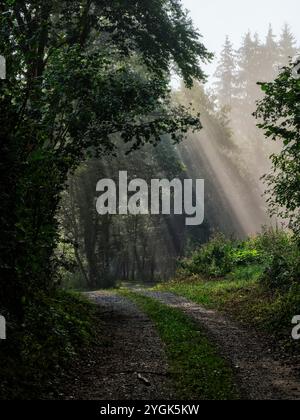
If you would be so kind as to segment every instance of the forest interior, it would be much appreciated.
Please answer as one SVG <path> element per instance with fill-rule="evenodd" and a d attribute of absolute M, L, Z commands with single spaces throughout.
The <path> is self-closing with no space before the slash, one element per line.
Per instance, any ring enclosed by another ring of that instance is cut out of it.
<path fill-rule="evenodd" d="M 271 16 L 250 14 L 239 23 L 229 18 L 239 11 L 232 0 L 209 6 L 196 0 L 86 0 L 60 1 L 0 0 L 0 235 L 0 400 L 81 400 L 114 401 L 113 407 L 102 404 L 101 414 L 118 414 L 118 401 L 161 401 L 194 402 L 206 400 L 300 400 L 300 34 L 292 24 L 299 7 L 294 0 L 286 0 L 298 9 L 285 15 L 288 5 L 274 6 Z M 149 406 L 149 414 L 167 414 L 158 406 Z M 216 16 L 223 21 L 219 29 L 210 28 Z M 188 414 L 177 405 L 168 414 Z M 222 19 L 222 6 L 227 14 Z"/>

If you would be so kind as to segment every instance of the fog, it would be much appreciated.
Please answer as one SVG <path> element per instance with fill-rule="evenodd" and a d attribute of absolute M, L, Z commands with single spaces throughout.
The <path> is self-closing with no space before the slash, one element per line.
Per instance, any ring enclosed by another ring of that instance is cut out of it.
<path fill-rule="evenodd" d="M 300 27 L 299 23 L 300 7 L 300 2 L 297 0 L 287 0 L 283 2 L 282 0 L 254 0 L 250 2 L 235 0 L 215 0 L 208 2 L 196 0 L 182 0 L 183 5 L 188 9 L 195 25 L 203 36 L 204 43 L 210 50 L 216 54 L 216 60 L 211 64 L 206 66 L 206 70 L 210 77 L 209 82 L 210 84 L 217 64 L 217 58 L 226 35 L 230 37 L 235 47 L 238 47 L 242 35 L 249 30 L 258 34 L 261 39 L 265 37 L 268 26 L 270 23 L 278 35 L 284 24 L 288 23 L 298 42 L 298 47 L 300 43 Z"/>
<path fill-rule="evenodd" d="M 208 79 L 206 84 L 195 83 L 193 89 L 187 89 L 182 81 L 173 84 L 173 101 L 188 108 L 192 106 L 193 112 L 201 116 L 202 130 L 188 134 L 183 143 L 175 147 L 170 136 L 164 136 L 158 147 L 154 148 L 149 144 L 127 156 L 125 147 L 117 136 L 118 156 L 88 161 L 72 179 L 63 201 L 62 222 L 66 239 L 73 244 L 78 268 L 76 287 L 100 288 L 114 286 L 117 281 L 131 282 L 139 279 L 151 283 L 174 276 L 178 257 L 186 256 L 217 233 L 221 232 L 228 237 L 243 238 L 254 235 L 261 231 L 263 226 L 277 225 L 281 221 L 269 217 L 265 191 L 266 187 L 261 178 L 271 170 L 270 155 L 279 151 L 282 144 L 265 139 L 253 114 L 263 93 L 257 82 L 272 82 L 297 51 L 299 44 L 300 34 L 295 22 L 295 13 L 273 1 L 271 12 L 267 19 L 267 0 L 257 13 L 256 2 L 247 5 L 233 1 L 223 2 L 215 1 L 206 5 L 196 1 L 185 0 L 185 5 L 191 8 L 191 15 L 204 37 L 204 42 L 211 51 L 217 51 L 213 63 L 206 67 Z M 199 226 L 186 226 L 185 215 L 108 215 L 99 217 L 95 210 L 95 187 L 100 179 L 107 178 L 117 181 L 120 171 L 127 171 L 129 180 L 141 178 L 151 185 L 152 179 L 205 179 L 205 212 L 204 223 Z M 293 0 L 287 0 L 293 6 L 300 8 Z"/>
<path fill-rule="evenodd" d="M 240 236 L 252 235 L 260 231 L 263 225 L 275 225 L 281 221 L 269 218 L 265 192 L 266 187 L 261 178 L 271 170 L 270 156 L 280 150 L 282 145 L 265 138 L 257 126 L 258 122 L 253 115 L 257 107 L 257 103 L 264 95 L 257 82 L 271 82 L 299 49 L 300 41 L 300 30 L 297 18 L 300 11 L 300 3 L 294 0 L 280 1 L 270 1 L 245 3 L 232 0 L 225 2 L 218 0 L 208 3 L 191 0 L 184 0 L 183 3 L 190 12 L 192 19 L 202 35 L 205 43 L 215 54 L 213 62 L 205 67 L 208 77 L 206 85 L 194 88 L 192 92 L 179 88 L 177 92 L 179 101 L 187 105 L 191 102 L 200 111 L 203 130 L 199 133 L 192 135 L 179 149 L 188 171 L 193 177 L 204 176 L 208 189 L 206 197 L 206 217 L 213 229 Z"/>

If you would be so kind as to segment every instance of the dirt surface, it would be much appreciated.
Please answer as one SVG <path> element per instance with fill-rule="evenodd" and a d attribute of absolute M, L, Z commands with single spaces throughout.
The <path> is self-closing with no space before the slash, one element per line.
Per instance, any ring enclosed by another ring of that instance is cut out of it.
<path fill-rule="evenodd" d="M 149 297 L 155 298 L 163 303 L 181 310 L 186 314 L 194 319 L 206 332 L 209 338 L 217 344 L 221 355 L 230 361 L 233 367 L 237 381 L 237 385 L 244 399 L 257 400 L 300 400 L 300 383 L 294 376 L 293 368 L 284 364 L 282 361 L 278 360 L 266 342 L 259 336 L 239 326 L 215 312 L 204 308 L 181 297 L 165 292 L 156 292 L 139 290 L 139 293 Z"/>
<path fill-rule="evenodd" d="M 74 367 L 74 371 L 70 372 L 63 390 L 60 395 L 60 399 L 75 400 L 166 400 L 174 398 L 171 385 L 167 376 L 168 368 L 162 344 L 151 321 L 132 303 L 128 300 L 110 293 L 102 292 L 89 293 L 90 298 L 99 304 L 100 343 L 96 350 L 88 354 L 80 364 Z"/>

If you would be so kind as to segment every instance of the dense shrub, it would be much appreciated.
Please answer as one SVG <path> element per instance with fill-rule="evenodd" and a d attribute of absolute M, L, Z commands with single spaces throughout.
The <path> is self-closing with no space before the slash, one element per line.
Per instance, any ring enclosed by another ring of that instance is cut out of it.
<path fill-rule="evenodd" d="M 261 256 L 260 252 L 256 249 L 250 248 L 248 242 L 241 244 L 237 249 L 233 249 L 230 255 L 231 255 L 232 264 L 235 266 L 244 266 L 249 265 L 253 263 L 257 263 L 261 261 Z"/>
<path fill-rule="evenodd" d="M 261 284 L 268 289 L 275 291 L 278 290 L 289 290 L 294 285 L 300 282 L 300 250 L 299 246 L 293 237 L 287 234 L 282 233 L 278 233 L 278 235 L 273 237 L 274 240 L 268 246 L 268 252 L 265 251 L 266 259 L 266 267 L 261 279 Z M 263 243 L 267 239 L 263 238 Z"/>
<path fill-rule="evenodd" d="M 193 275 L 202 275 L 211 278 L 217 278 L 225 276 L 231 272 L 236 266 L 246 266 L 253 263 L 257 263 L 261 261 L 261 252 L 255 248 L 255 242 L 251 239 L 244 241 L 238 241 L 231 239 L 227 239 L 223 234 L 216 234 L 208 243 L 203 245 L 190 256 L 192 257 L 179 261 L 179 267 L 182 274 Z"/>
<path fill-rule="evenodd" d="M 21 328 L 9 321 L 8 330 L 9 340 L 1 343 L 0 354 L 1 359 L 0 372 L 1 381 L 0 386 L 0 399 L 34 399 L 37 393 L 40 397 L 44 391 L 53 385 L 52 380 L 64 369 L 68 367 L 70 362 L 76 357 L 81 349 L 87 349 L 94 339 L 95 306 L 78 294 L 61 291 L 57 291 L 52 297 L 40 294 L 34 302 L 24 302 L 25 310 L 25 321 Z"/>
<path fill-rule="evenodd" d="M 296 283 L 300 283 L 300 251 L 299 244 L 294 237 L 288 232 L 277 230 L 279 229 L 264 228 L 261 234 L 255 237 L 242 241 L 227 239 L 224 235 L 220 234 L 215 235 L 208 243 L 203 245 L 193 253 L 190 257 L 179 261 L 179 273 L 185 276 L 200 275 L 210 278 L 218 278 L 226 276 L 238 267 L 245 267 L 255 265 L 259 265 L 263 273 L 260 279 L 262 285 L 271 290 L 287 290 Z"/>
<path fill-rule="evenodd" d="M 291 340 L 292 318 L 300 312 L 300 254 L 299 239 L 290 232 L 276 229 L 263 229 L 261 234 L 243 241 L 237 241 L 229 240 L 219 235 L 197 250 L 191 257 L 180 262 L 179 276 L 167 288 L 210 308 L 215 308 L 227 311 L 236 316 L 238 320 L 270 333 L 276 338 L 279 347 L 299 352 L 298 342 Z M 219 276 L 221 280 L 213 281 L 207 281 Z"/>
<path fill-rule="evenodd" d="M 284 292 L 277 292 L 273 299 L 272 303 L 266 306 L 266 312 L 264 318 L 264 323 L 268 330 L 276 335 L 278 339 L 282 340 L 288 345 L 295 348 L 299 352 L 299 343 L 294 341 L 290 342 L 291 326 L 291 321 L 294 317 L 294 316 L 299 314 L 300 306 L 300 284 L 293 284 L 288 291 Z M 294 347 L 292 344 L 297 345 Z"/>
<path fill-rule="evenodd" d="M 252 239 L 253 245 L 264 257 L 264 259 L 270 259 L 276 250 L 280 252 L 285 249 L 290 247 L 294 242 L 293 238 L 289 232 L 282 230 L 264 227 L 261 233 Z"/>
<path fill-rule="evenodd" d="M 224 276 L 230 272 L 233 269 L 231 252 L 232 250 L 232 241 L 226 238 L 222 234 L 218 234 L 211 239 L 211 241 L 203 245 L 190 256 L 192 257 L 184 259 L 179 262 L 179 269 L 184 274 L 191 275 L 195 274 L 207 276 L 212 278 L 216 278 Z"/>
<path fill-rule="evenodd" d="M 94 309 L 93 305 L 78 294 L 61 291 L 51 298 L 42 295 L 34 305 L 28 305 L 26 312 L 26 318 L 24 328 L 26 332 L 23 343 L 23 356 L 26 361 L 36 366 L 40 365 L 47 368 L 66 361 L 76 354 L 76 350 L 82 346 L 87 345 L 92 336 L 92 320 Z"/>

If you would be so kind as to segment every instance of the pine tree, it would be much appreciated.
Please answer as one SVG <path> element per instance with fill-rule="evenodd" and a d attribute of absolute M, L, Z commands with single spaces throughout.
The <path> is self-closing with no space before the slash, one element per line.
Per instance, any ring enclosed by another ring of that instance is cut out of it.
<path fill-rule="evenodd" d="M 257 34 L 255 34 L 254 39 L 249 31 L 245 36 L 241 47 L 238 51 L 238 65 L 237 88 L 237 96 L 238 102 L 242 103 L 244 110 L 250 114 L 253 112 L 253 106 L 259 95 L 259 89 L 256 83 L 262 78 L 262 71 L 263 49 Z"/>
<path fill-rule="evenodd" d="M 263 95 L 257 83 L 258 81 L 263 80 L 264 56 L 264 48 L 257 34 L 253 36 L 249 31 L 244 37 L 241 48 L 238 51 L 238 68 L 236 92 L 232 114 L 232 120 L 231 124 L 235 133 L 235 135 L 241 145 L 243 145 L 249 156 L 249 162 L 256 162 L 252 169 L 255 170 L 255 164 L 260 165 L 260 159 L 264 160 L 264 154 L 261 145 L 264 144 L 259 137 L 259 133 L 252 115 L 255 110 L 256 101 Z"/>
<path fill-rule="evenodd" d="M 233 45 L 227 35 L 223 48 L 215 75 L 216 81 L 215 85 L 217 93 L 218 100 L 221 107 L 226 107 L 231 108 L 235 81 L 235 75 L 236 65 L 235 54 Z"/>
<path fill-rule="evenodd" d="M 285 24 L 282 30 L 281 36 L 279 44 L 279 65 L 282 67 L 288 65 L 290 58 L 294 56 L 295 55 L 297 51 L 295 38 L 291 31 L 291 30 L 288 24 Z"/>
<path fill-rule="evenodd" d="M 263 56 L 262 77 L 261 82 L 271 82 L 276 77 L 278 68 L 279 58 L 279 50 L 278 45 L 275 39 L 275 36 L 273 32 L 272 26 L 270 24 L 265 44 L 263 47 Z"/>

